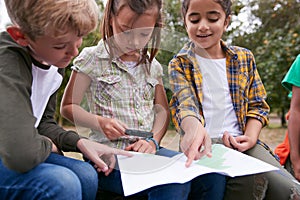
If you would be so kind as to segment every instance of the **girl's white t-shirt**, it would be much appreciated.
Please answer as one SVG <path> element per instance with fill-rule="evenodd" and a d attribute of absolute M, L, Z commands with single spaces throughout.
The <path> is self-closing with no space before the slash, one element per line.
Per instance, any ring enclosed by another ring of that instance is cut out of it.
<path fill-rule="evenodd" d="M 228 84 L 226 69 L 226 59 L 210 59 L 201 57 L 197 55 L 196 58 L 199 64 L 200 70 L 201 71 L 203 80 L 202 84 L 203 100 L 202 105 L 203 113 L 205 120 L 205 128 L 208 132 L 211 138 L 218 138 L 222 137 L 223 133 L 227 130 L 231 135 L 236 136 L 243 134 L 239 129 L 238 122 L 233 106 Z"/>

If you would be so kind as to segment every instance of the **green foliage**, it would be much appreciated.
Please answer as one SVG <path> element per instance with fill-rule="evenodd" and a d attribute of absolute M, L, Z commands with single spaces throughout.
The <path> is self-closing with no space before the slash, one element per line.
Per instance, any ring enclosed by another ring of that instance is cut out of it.
<path fill-rule="evenodd" d="M 177 52 L 181 49 L 183 45 L 188 39 L 183 22 L 181 15 L 180 7 L 181 5 L 179 0 L 165 0 L 164 3 L 164 10 L 163 8 L 164 14 L 164 25 L 162 31 L 161 44 L 160 49 L 156 58 L 162 65 L 165 76 L 163 78 L 164 84 L 166 88 L 169 88 L 168 73 L 168 63 Z"/>
<path fill-rule="evenodd" d="M 299 35 L 300 31 L 300 19 L 298 15 L 300 8 L 299 0 L 266 0 L 262 1 L 258 0 L 252 0 L 251 6 L 258 8 L 252 11 L 253 15 L 261 20 L 261 26 L 257 27 L 253 32 L 249 34 L 239 35 L 233 39 L 233 43 L 249 48 L 254 54 L 256 58 L 256 63 L 260 74 L 268 94 L 268 101 L 272 112 L 278 112 L 282 117 L 288 109 L 290 100 L 287 97 L 288 91 L 281 86 L 281 81 L 291 65 L 295 58 L 300 52 L 300 39 Z M 284 121 L 282 123 L 284 126 Z"/>
<path fill-rule="evenodd" d="M 172 95 L 169 85 L 168 72 L 168 63 L 172 58 L 182 47 L 188 40 L 188 39 L 183 22 L 180 9 L 181 5 L 180 0 L 164 0 L 164 25 L 162 31 L 161 44 L 160 49 L 156 58 L 161 64 L 163 68 L 164 75 L 163 77 L 163 81 L 165 88 L 168 100 L 170 102 Z M 171 119 L 169 126 L 169 129 L 174 129 L 174 125 Z"/>

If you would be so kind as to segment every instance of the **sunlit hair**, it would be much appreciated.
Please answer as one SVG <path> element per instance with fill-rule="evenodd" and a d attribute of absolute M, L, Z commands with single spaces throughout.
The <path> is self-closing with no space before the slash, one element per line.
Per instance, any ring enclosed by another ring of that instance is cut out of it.
<path fill-rule="evenodd" d="M 128 6 L 131 10 L 139 15 L 143 14 L 147 10 L 153 8 L 153 6 L 157 6 L 158 10 L 158 15 L 150 41 L 152 45 L 147 44 L 142 51 L 141 59 L 139 63 L 146 63 L 147 59 L 151 63 L 154 58 L 157 54 L 161 39 L 162 17 L 161 11 L 162 7 L 162 0 L 108 0 L 105 9 L 103 19 L 101 26 L 103 39 L 108 48 L 110 54 L 112 59 L 114 55 L 115 57 L 113 48 L 114 48 L 113 40 L 111 39 L 114 34 L 112 28 L 110 24 L 112 17 L 118 15 L 119 10 L 125 6 Z M 150 58 L 147 54 L 148 50 L 150 54 Z"/>
<path fill-rule="evenodd" d="M 214 1 L 219 4 L 220 4 L 224 11 L 226 16 L 226 18 L 231 15 L 232 10 L 231 12 L 232 1 L 230 0 L 212 0 Z M 181 13 L 184 20 L 184 24 L 185 23 L 185 19 L 187 12 L 189 8 L 190 2 L 192 0 L 182 0 Z"/>
<path fill-rule="evenodd" d="M 85 35 L 97 27 L 99 18 L 99 8 L 94 0 L 5 0 L 5 2 L 8 14 L 13 24 L 19 26 L 23 33 L 34 40 L 37 37 L 46 35 L 55 37 L 62 36 L 70 31 L 75 31 L 79 37 Z"/>

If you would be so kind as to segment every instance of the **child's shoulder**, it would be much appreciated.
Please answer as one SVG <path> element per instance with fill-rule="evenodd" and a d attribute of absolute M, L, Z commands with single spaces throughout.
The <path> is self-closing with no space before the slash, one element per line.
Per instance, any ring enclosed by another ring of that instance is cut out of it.
<path fill-rule="evenodd" d="M 109 58 L 109 55 L 106 48 L 105 47 L 103 42 L 101 39 L 97 45 L 93 46 L 84 47 L 81 52 L 79 56 L 81 59 L 84 58 L 88 57 L 89 58 L 93 57 L 104 58 Z"/>
<path fill-rule="evenodd" d="M 240 52 L 244 52 L 247 53 L 252 51 L 248 49 L 249 48 L 234 45 L 230 45 L 232 46 L 229 46 L 229 48 L 235 51 Z"/>
<path fill-rule="evenodd" d="M 161 65 L 161 63 L 155 58 L 154 58 L 151 63 L 151 66 L 160 67 Z"/>
<path fill-rule="evenodd" d="M 192 56 L 194 56 L 194 50 L 193 52 L 194 44 L 190 41 L 186 43 L 185 43 L 181 49 L 175 54 L 173 56 L 171 60 L 170 59 L 170 63 L 177 62 L 181 62 L 188 59 L 187 58 L 187 57 Z"/>
<path fill-rule="evenodd" d="M 21 67 L 25 64 L 30 67 L 31 67 L 31 60 L 30 55 L 27 49 L 26 48 L 21 46 L 14 41 L 9 35 L 5 30 L 4 32 L 0 32 L 0 46 L 1 58 L 5 58 L 7 64 L 9 62 L 15 63 L 14 66 L 16 67 L 21 66 Z M 16 59 L 19 58 L 21 59 Z M 18 63 L 20 64 L 15 64 Z"/>
<path fill-rule="evenodd" d="M 242 56 L 253 57 L 253 54 L 250 49 L 247 49 L 249 48 L 233 45 L 228 46 L 226 47 L 235 54 L 239 56 Z"/>
<path fill-rule="evenodd" d="M 14 41 L 11 37 L 8 32 L 4 31 L 2 32 L 0 32 L 0 46 L 1 50 L 8 49 L 11 51 L 9 52 L 20 51 L 26 51 L 26 53 L 28 53 L 26 48 L 21 46 Z"/>
<path fill-rule="evenodd" d="M 81 52 L 80 54 L 81 56 L 84 55 L 92 55 L 96 54 L 97 50 L 97 46 L 87 46 L 89 47 L 84 47 Z"/>
<path fill-rule="evenodd" d="M 152 62 L 151 61 L 151 66 L 150 70 L 151 76 L 156 76 L 154 77 L 158 76 L 161 76 L 163 74 L 163 70 L 162 66 L 159 61 L 154 58 Z"/>

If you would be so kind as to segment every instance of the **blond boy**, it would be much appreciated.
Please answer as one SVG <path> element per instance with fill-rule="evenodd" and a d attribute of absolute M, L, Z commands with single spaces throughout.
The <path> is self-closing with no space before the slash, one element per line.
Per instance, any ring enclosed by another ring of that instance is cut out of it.
<path fill-rule="evenodd" d="M 75 151 L 82 152 L 84 156 L 94 162 L 98 171 L 104 171 L 107 175 L 111 170 L 114 162 L 107 164 L 101 160 L 99 156 L 108 156 L 114 153 L 129 155 L 124 152 L 104 146 L 80 137 L 75 131 L 67 131 L 58 126 L 53 118 L 56 104 L 56 93 L 61 84 L 63 70 L 78 53 L 78 48 L 82 42 L 82 37 L 96 28 L 98 21 L 98 6 L 93 0 L 5 0 L 7 10 L 12 22 L 6 31 L 0 33 L 0 114 L 0 172 L 1 176 L 0 183 L 0 199 L 95 199 L 98 182 L 96 170 L 85 162 L 65 157 L 58 153 L 62 151 Z"/>

